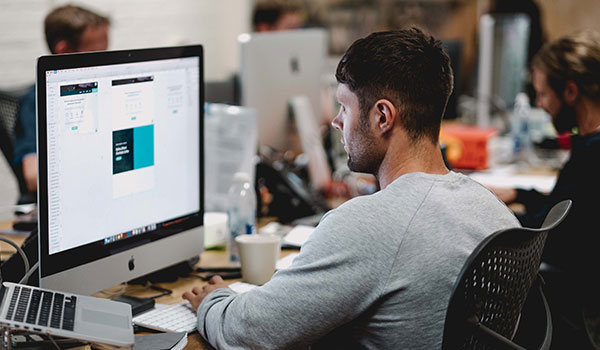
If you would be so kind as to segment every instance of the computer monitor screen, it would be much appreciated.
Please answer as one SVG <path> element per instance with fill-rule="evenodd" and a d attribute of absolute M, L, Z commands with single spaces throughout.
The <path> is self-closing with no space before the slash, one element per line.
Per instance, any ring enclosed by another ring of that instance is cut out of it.
<path fill-rule="evenodd" d="M 316 123 L 321 112 L 321 94 L 322 78 L 326 63 L 327 31 L 315 28 L 263 33 L 243 34 L 238 37 L 241 47 L 240 84 L 242 105 L 255 108 L 257 112 L 259 145 L 269 146 L 279 151 L 297 148 L 300 152 L 300 142 L 292 142 L 298 137 L 290 110 L 290 100 L 296 96 L 307 96 L 310 102 Z"/>
<path fill-rule="evenodd" d="M 530 26 L 530 19 L 526 14 L 485 14 L 480 19 L 479 53 L 478 72 L 478 94 L 477 121 L 479 126 L 502 126 L 497 124 L 499 118 L 494 119 L 494 110 L 507 111 L 511 110 L 514 105 L 515 99 L 518 93 L 523 91 L 527 72 L 527 55 Z"/>
<path fill-rule="evenodd" d="M 201 46 L 181 47 L 44 56 L 38 59 L 37 83 L 39 188 L 40 284 L 44 287 L 81 293 L 91 293 L 196 256 L 202 251 L 203 195 L 203 59 Z"/>

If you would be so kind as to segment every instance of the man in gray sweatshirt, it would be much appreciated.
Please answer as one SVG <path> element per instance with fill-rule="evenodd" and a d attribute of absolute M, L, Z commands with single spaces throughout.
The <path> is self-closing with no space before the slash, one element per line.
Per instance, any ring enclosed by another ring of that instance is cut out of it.
<path fill-rule="evenodd" d="M 198 311 L 198 328 L 201 335 L 217 349 L 295 349 L 299 348 L 432 349 L 440 348 L 447 305 L 458 273 L 476 245 L 496 230 L 520 225 L 507 207 L 485 188 L 461 174 L 449 171 L 444 164 L 438 141 L 441 119 L 452 88 L 453 77 L 448 58 L 439 41 L 415 28 L 406 30 L 375 33 L 354 43 L 341 59 L 335 74 L 339 83 L 336 95 L 341 108 L 332 125 L 343 133 L 342 142 L 348 154 L 350 170 L 375 174 L 381 190 L 372 195 L 355 198 L 326 214 L 289 269 L 277 272 L 267 284 L 242 294 L 235 293 L 218 277 L 184 295 Z"/>

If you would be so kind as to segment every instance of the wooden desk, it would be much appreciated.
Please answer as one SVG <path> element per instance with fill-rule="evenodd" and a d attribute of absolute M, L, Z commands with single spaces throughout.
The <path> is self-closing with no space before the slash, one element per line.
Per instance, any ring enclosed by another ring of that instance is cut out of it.
<path fill-rule="evenodd" d="M 174 282 L 164 283 L 158 283 L 154 285 L 171 290 L 172 294 L 155 299 L 157 303 L 168 304 L 173 304 L 183 302 L 182 294 L 196 286 L 201 286 L 207 283 L 196 277 L 183 277 Z M 217 267 L 232 266 L 228 259 L 225 251 L 206 251 L 201 254 L 201 260 L 197 266 L 206 268 L 211 267 Z M 214 349 L 203 339 L 197 331 L 188 336 L 188 343 L 184 349 Z M 145 297 L 150 297 L 157 294 L 158 292 L 140 285 L 128 285 L 125 294 L 130 296 Z M 120 286 L 116 286 L 94 295 L 96 296 L 103 297 L 108 297 L 108 294 L 113 294 L 118 292 L 123 288 Z M 297 250 L 286 250 L 281 251 L 281 257 L 284 257 L 291 253 L 297 252 Z M 226 280 L 227 283 L 231 283 L 241 281 L 241 279 L 235 279 L 231 280 Z"/>
<path fill-rule="evenodd" d="M 172 294 L 155 299 L 155 302 L 163 304 L 175 304 L 183 301 L 182 294 L 196 286 L 201 286 L 207 283 L 196 277 L 188 277 L 178 278 L 175 282 L 157 283 L 157 286 L 171 290 Z M 203 252 L 197 267 L 209 268 L 213 267 L 233 267 L 234 265 L 228 261 L 226 251 L 211 250 Z M 159 292 L 141 285 L 127 285 L 124 294 L 131 296 L 142 297 L 150 297 L 155 295 Z M 205 341 L 197 331 L 188 336 L 188 343 L 184 349 L 213 349 L 212 346 Z M 93 296 L 108 298 L 122 292 L 122 286 L 119 285 L 95 294 Z M 0 241 L 0 247 L 2 254 L 2 259 L 6 259 L 17 251 L 8 244 Z M 27 237 L 16 235 L 0 235 L 11 240 L 17 244 L 21 245 Z M 11 228 L 12 222 L 0 222 L 0 230 L 5 230 Z M 297 252 L 297 250 L 286 250 L 281 251 L 280 257 L 284 257 L 291 253 Z M 229 284 L 238 281 L 242 279 L 234 279 L 225 281 Z"/>

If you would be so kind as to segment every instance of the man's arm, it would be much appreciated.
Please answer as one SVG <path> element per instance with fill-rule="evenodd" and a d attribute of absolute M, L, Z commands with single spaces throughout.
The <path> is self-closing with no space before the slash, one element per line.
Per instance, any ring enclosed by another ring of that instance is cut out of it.
<path fill-rule="evenodd" d="M 37 192 L 37 177 L 38 173 L 37 164 L 37 153 L 29 153 L 24 156 L 22 160 L 22 167 L 24 180 L 28 191 L 33 193 Z"/>
<path fill-rule="evenodd" d="M 516 199 L 517 195 L 517 190 L 513 188 L 506 188 L 502 187 L 488 186 L 488 189 L 492 191 L 501 201 L 508 205 L 513 203 Z"/>
<path fill-rule="evenodd" d="M 373 234 L 365 231 L 378 229 L 365 227 L 358 215 L 350 216 L 339 213 L 330 213 L 317 228 L 289 269 L 278 271 L 266 285 L 238 295 L 230 289 L 219 287 L 216 283 L 205 291 L 214 290 L 204 298 L 198 309 L 199 333 L 217 348 L 245 348 L 276 349 L 295 348 L 311 344 L 335 329 L 353 320 L 369 308 L 382 294 L 396 251 L 389 247 L 389 242 L 373 242 Z M 204 290 L 196 290 L 199 296 Z"/>
<path fill-rule="evenodd" d="M 24 179 L 28 192 L 37 192 L 37 183 L 36 130 L 35 92 L 35 88 L 31 88 L 22 99 L 20 102 L 15 128 L 14 160 L 14 164 L 22 168 Z"/>

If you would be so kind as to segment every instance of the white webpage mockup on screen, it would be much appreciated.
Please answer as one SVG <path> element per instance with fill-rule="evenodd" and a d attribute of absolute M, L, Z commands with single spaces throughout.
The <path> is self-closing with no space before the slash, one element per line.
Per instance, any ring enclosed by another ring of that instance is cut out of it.
<path fill-rule="evenodd" d="M 199 144 L 198 97 L 198 57 L 185 58 L 51 71 L 46 73 L 48 146 L 49 255 L 127 232 L 143 232 L 154 224 L 198 211 L 200 191 L 199 174 L 200 150 L 189 145 Z"/>

